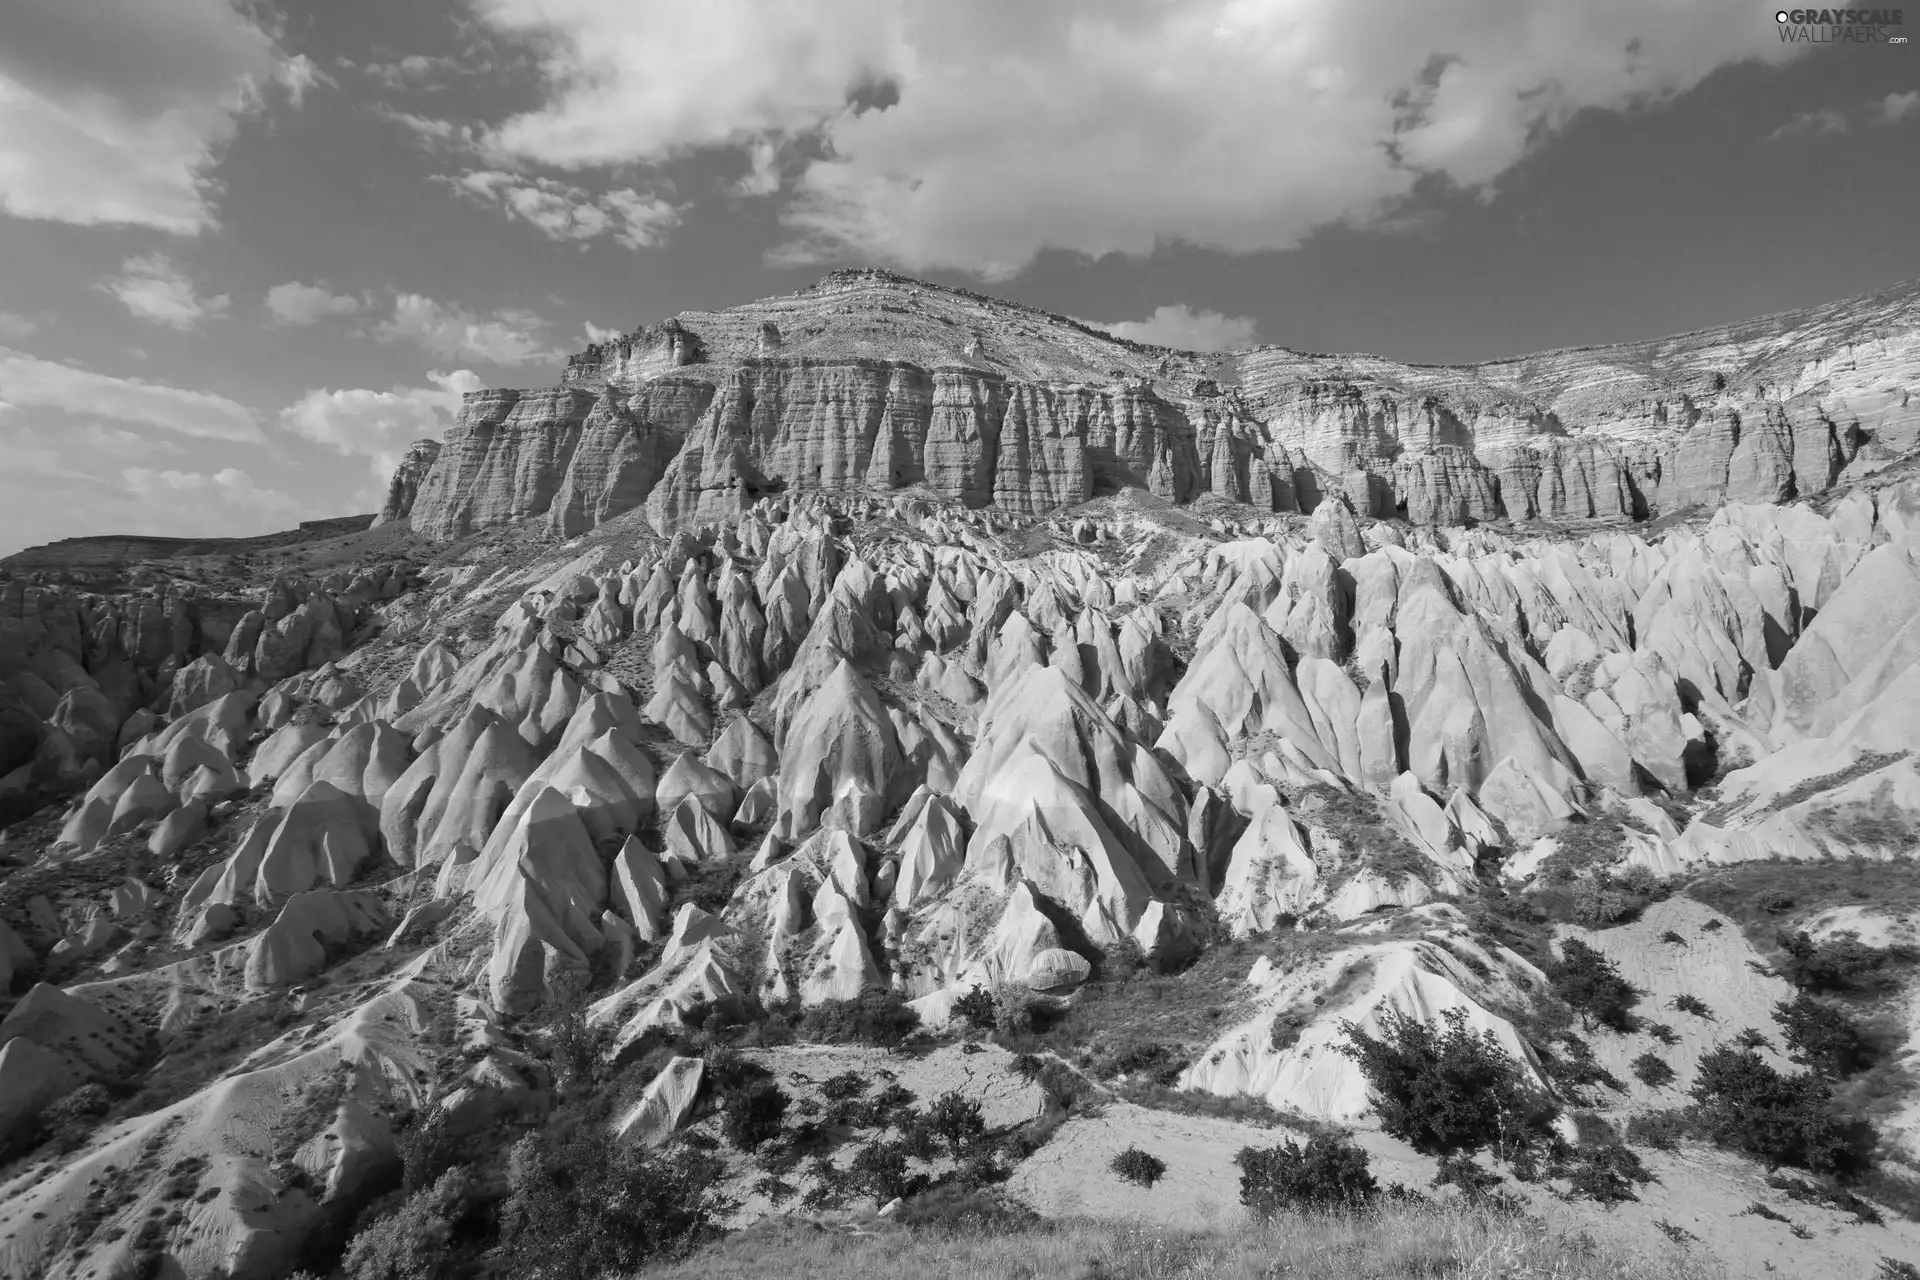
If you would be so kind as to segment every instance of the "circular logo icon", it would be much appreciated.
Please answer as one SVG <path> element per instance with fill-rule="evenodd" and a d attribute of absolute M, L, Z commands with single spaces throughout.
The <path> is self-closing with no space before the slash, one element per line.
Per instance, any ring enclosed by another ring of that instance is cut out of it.
<path fill-rule="evenodd" d="M 1776 14 L 1776 22 L 1782 24 L 1788 23 L 1789 14 L 1785 11 L 1778 11 Z"/>

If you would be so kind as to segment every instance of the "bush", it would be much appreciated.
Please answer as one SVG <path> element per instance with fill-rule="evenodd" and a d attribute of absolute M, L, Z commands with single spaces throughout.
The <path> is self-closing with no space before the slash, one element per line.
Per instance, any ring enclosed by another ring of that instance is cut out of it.
<path fill-rule="evenodd" d="M 851 1000 L 825 1002 L 808 1010 L 802 1018 L 799 1031 L 802 1038 L 822 1043 L 861 1043 L 891 1049 L 901 1044 L 920 1027 L 920 1016 L 898 992 L 870 990 Z"/>
<path fill-rule="evenodd" d="M 1871 1065 L 1877 1056 L 1874 1047 L 1865 1037 L 1856 1023 L 1842 1011 L 1803 992 L 1790 1001 L 1776 1003 L 1774 1009 L 1785 1043 L 1796 1062 L 1835 1080 L 1852 1075 Z"/>
<path fill-rule="evenodd" d="M 1634 1027 L 1631 1011 L 1640 994 L 1620 973 L 1616 965 L 1603 954 L 1577 939 L 1568 938 L 1562 945 L 1562 957 L 1548 968 L 1548 976 L 1555 992 L 1581 1015 L 1583 1026 L 1590 1031 L 1596 1022 L 1617 1031 L 1629 1031 Z"/>
<path fill-rule="evenodd" d="M 998 1018 L 999 1004 L 991 991 L 983 987 L 975 986 L 965 995 L 954 1001 L 951 1014 L 976 1030 L 990 1033 L 996 1029 Z"/>
<path fill-rule="evenodd" d="M 928 1108 L 928 1124 L 931 1132 L 947 1143 L 952 1154 L 958 1158 L 964 1147 L 978 1139 L 986 1131 L 980 1103 L 966 1097 L 958 1091 L 949 1091 L 936 1099 Z"/>
<path fill-rule="evenodd" d="M 1894 963 L 1912 961 L 1913 955 L 1904 949 L 1875 948 L 1860 942 L 1856 934 L 1841 934 L 1823 943 L 1817 943 L 1805 931 L 1781 935 L 1777 941 L 1787 956 L 1780 968 L 1783 977 L 1804 991 L 1837 993 L 1881 991 L 1895 986 L 1895 977 L 1887 971 Z"/>
<path fill-rule="evenodd" d="M 509 1194 L 501 1208 L 502 1258 L 513 1274 L 537 1279 L 571 1280 L 613 1272 L 630 1272 L 653 1260 L 681 1256 L 718 1233 L 718 1222 L 732 1207 L 712 1189 L 723 1171 L 714 1159 L 685 1149 L 662 1155 L 612 1140 L 603 1126 L 588 1123 L 569 1127 L 553 1126 L 512 1146 L 507 1171 Z"/>
<path fill-rule="evenodd" d="M 1438 1034 L 1431 1025 L 1392 1011 L 1381 1020 L 1383 1039 L 1371 1038 L 1351 1022 L 1343 1025 L 1349 1041 L 1337 1050 L 1354 1059 L 1368 1080 L 1382 1128 L 1427 1155 L 1446 1155 L 1489 1147 L 1504 1158 L 1544 1138 L 1556 1109 L 1523 1081 L 1518 1066 L 1490 1033 L 1475 1034 L 1467 1029 L 1464 1012 L 1454 1008 L 1445 1012 L 1446 1031 Z"/>
<path fill-rule="evenodd" d="M 1609 1205 L 1638 1199 L 1633 1187 L 1652 1181 L 1652 1174 L 1647 1170 L 1637 1154 L 1609 1134 L 1606 1138 L 1586 1138 L 1557 1171 L 1568 1179 L 1570 1195 Z"/>
<path fill-rule="evenodd" d="M 1661 1043 L 1670 1047 L 1677 1044 L 1680 1038 L 1669 1024 L 1658 1022 L 1646 1024 L 1644 1029 L 1650 1036 Z"/>
<path fill-rule="evenodd" d="M 910 1173 L 907 1150 L 897 1141 L 875 1140 L 857 1153 L 848 1171 L 855 1185 L 880 1206 L 924 1189 L 929 1180 L 926 1175 Z"/>
<path fill-rule="evenodd" d="M 1674 1151 L 1682 1138 L 1695 1136 L 1695 1128 L 1684 1112 L 1672 1110 L 1650 1112 L 1632 1116 L 1627 1123 L 1625 1136 L 1628 1142 L 1662 1151 Z"/>
<path fill-rule="evenodd" d="M 1164 1175 L 1166 1166 L 1159 1158 L 1137 1147 L 1130 1147 L 1115 1156 L 1111 1162 L 1111 1167 L 1116 1174 L 1125 1181 L 1149 1189 Z"/>
<path fill-rule="evenodd" d="M 469 1171 L 463 1167 L 445 1171 L 432 1186 L 410 1195 L 397 1211 L 375 1222 L 354 1236 L 342 1265 L 347 1280 L 452 1280 L 473 1273 L 478 1243 L 469 1232 L 464 1249 L 455 1238 L 471 1222 L 480 1206 Z"/>
<path fill-rule="evenodd" d="M 737 1149 L 750 1152 L 778 1135 L 791 1099 L 768 1079 L 754 1079 L 735 1090 L 728 1099 L 721 1128 L 722 1136 Z"/>
<path fill-rule="evenodd" d="M 847 1071 L 828 1078 L 819 1085 L 821 1095 L 828 1100 L 836 1102 L 853 1099 L 865 1092 L 870 1082 L 858 1072 Z"/>
<path fill-rule="evenodd" d="M 1660 1088 L 1672 1082 L 1676 1075 L 1672 1067 L 1662 1059 L 1650 1052 L 1639 1055 L 1631 1064 L 1631 1069 L 1636 1078 L 1649 1087 Z"/>
<path fill-rule="evenodd" d="M 1290 1140 L 1272 1148 L 1243 1148 L 1234 1159 L 1240 1170 L 1241 1201 L 1257 1218 L 1270 1218 L 1283 1211 L 1298 1209 L 1357 1209 L 1371 1205 L 1379 1195 L 1379 1186 L 1370 1172 L 1367 1152 L 1344 1136 L 1323 1134 L 1311 1137 L 1304 1147 Z"/>
<path fill-rule="evenodd" d="M 1670 1003 L 1675 1010 L 1691 1014 L 1710 1021 L 1714 1020 L 1714 1015 L 1706 1003 L 1690 993 L 1683 993 L 1674 997 Z"/>
<path fill-rule="evenodd" d="M 1870 1124 L 1841 1116 L 1833 1107 L 1830 1088 L 1812 1072 L 1788 1076 L 1777 1071 L 1753 1050 L 1720 1045 L 1702 1057 L 1692 1092 L 1699 1121 L 1715 1144 L 1747 1154 L 1772 1166 L 1791 1165 L 1845 1179 L 1859 1176 L 1871 1168 L 1871 1152 L 1878 1138 Z"/>
<path fill-rule="evenodd" d="M 1033 1227 L 1040 1222 L 1039 1215 L 1024 1205 L 1000 1195 L 977 1189 L 943 1184 L 907 1199 L 893 1216 L 896 1224 L 917 1229 L 963 1233 L 971 1236 L 1008 1234 Z"/>

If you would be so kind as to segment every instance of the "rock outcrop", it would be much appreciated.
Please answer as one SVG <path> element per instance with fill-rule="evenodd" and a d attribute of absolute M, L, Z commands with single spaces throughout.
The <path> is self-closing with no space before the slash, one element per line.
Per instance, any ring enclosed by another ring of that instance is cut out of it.
<path fill-rule="evenodd" d="M 1020 514 L 1042 513 L 1118 489 L 1139 488 L 1177 503 L 1212 494 L 1262 510 L 1312 512 L 1327 494 L 1342 495 L 1361 517 L 1398 516 L 1420 526 L 1523 519 L 1624 522 L 1721 502 L 1779 502 L 1824 491 L 1856 460 L 1877 467 L 1920 444 L 1920 415 L 1906 389 L 1920 360 L 1920 286 L 1652 342 L 1567 350 L 1467 367 L 1408 366 L 1369 356 L 1313 356 L 1270 347 L 1211 356 L 1125 342 L 1060 316 L 871 269 L 836 272 L 806 291 L 716 312 L 689 312 L 571 357 L 559 388 L 470 393 L 438 461 L 419 479 L 412 453 L 395 478 L 393 507 L 416 488 L 414 527 L 436 539 L 541 514 L 563 538 L 643 505 L 658 530 L 735 517 L 764 495 L 781 491 L 878 492 L 921 486 L 940 496 Z"/>

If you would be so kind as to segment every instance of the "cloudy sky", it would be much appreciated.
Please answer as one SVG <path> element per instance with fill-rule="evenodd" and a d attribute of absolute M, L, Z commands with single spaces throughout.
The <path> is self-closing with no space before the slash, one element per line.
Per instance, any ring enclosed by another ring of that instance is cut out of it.
<path fill-rule="evenodd" d="M 0 550 L 91 533 L 242 534 L 376 508 L 388 468 L 410 440 L 440 432 L 465 388 L 547 384 L 590 335 L 802 287 L 833 266 L 874 263 L 1068 312 L 1135 337 L 1201 347 L 1271 342 L 1437 363 L 1671 332 L 1863 291 L 1920 275 L 1920 48 L 1783 45 L 1770 9 L 1736 0 L 834 0 L 11 0 L 0 7 Z"/>

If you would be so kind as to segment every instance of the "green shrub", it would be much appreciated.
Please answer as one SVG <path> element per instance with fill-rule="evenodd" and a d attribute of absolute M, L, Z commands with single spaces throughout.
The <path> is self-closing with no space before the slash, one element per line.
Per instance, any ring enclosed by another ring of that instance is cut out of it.
<path fill-rule="evenodd" d="M 1654 1022 L 1645 1025 L 1644 1030 L 1653 1038 L 1661 1043 L 1670 1047 L 1678 1043 L 1680 1038 L 1670 1025 L 1659 1022 Z"/>
<path fill-rule="evenodd" d="M 857 1153 L 848 1171 L 855 1186 L 881 1205 L 924 1190 L 929 1181 L 926 1175 L 913 1173 L 909 1168 L 908 1154 L 903 1145 L 896 1141 L 876 1140 L 868 1144 Z"/>
<path fill-rule="evenodd" d="M 1563 942 L 1561 958 L 1547 969 L 1547 974 L 1555 992 L 1581 1015 L 1583 1026 L 1590 1031 L 1596 1022 L 1617 1031 L 1630 1031 L 1634 1025 L 1631 1011 L 1640 994 L 1620 973 L 1616 965 L 1602 953 L 1577 939 L 1569 938 Z"/>
<path fill-rule="evenodd" d="M 1290 1140 L 1272 1148 L 1243 1148 L 1234 1159 L 1240 1170 L 1241 1202 L 1258 1218 L 1270 1218 L 1281 1212 L 1302 1209 L 1359 1209 L 1373 1204 L 1380 1190 L 1370 1171 L 1366 1151 L 1341 1134 L 1312 1135 L 1304 1147 Z"/>
<path fill-rule="evenodd" d="M 1854 1021 L 1843 1011 L 1802 991 L 1793 1000 L 1777 1003 L 1774 1007 L 1775 1016 L 1781 1027 L 1784 1041 L 1795 1062 L 1835 1079 L 1852 1075 L 1872 1065 L 1877 1055 L 1874 1048 Z"/>
<path fill-rule="evenodd" d="M 1815 942 L 1805 931 L 1780 934 L 1778 942 L 1787 957 L 1780 966 L 1781 975 L 1801 990 L 1816 993 L 1869 993 L 1891 989 L 1898 981 L 1890 971 L 1895 964 L 1911 962 L 1915 957 L 1905 948 L 1877 948 L 1861 943 L 1854 933 L 1841 934 L 1825 942 Z"/>
<path fill-rule="evenodd" d="M 431 1186 L 411 1194 L 394 1213 L 372 1223 L 352 1238 L 342 1265 L 347 1280 L 453 1280 L 473 1273 L 478 1251 L 472 1224 L 482 1207 L 470 1173 L 465 1167 L 446 1170 Z"/>
<path fill-rule="evenodd" d="M 957 1158 L 966 1146 L 978 1140 L 986 1130 L 980 1103 L 956 1091 L 950 1091 L 935 1099 L 928 1109 L 928 1124 L 933 1133 L 945 1142 L 953 1155 Z"/>
<path fill-rule="evenodd" d="M 514 1274 L 538 1280 L 578 1280 L 582 1277 L 631 1272 L 654 1260 L 679 1256 L 718 1233 L 718 1223 L 732 1206 L 713 1189 L 723 1170 L 712 1158 L 685 1148 L 662 1154 L 612 1140 L 602 1124 L 549 1127 L 514 1144 L 507 1163 L 508 1195 L 500 1210 L 502 1243 L 500 1256 Z"/>
<path fill-rule="evenodd" d="M 1628 1142 L 1662 1151 L 1674 1151 L 1682 1138 L 1695 1136 L 1695 1126 L 1685 1113 L 1677 1110 L 1664 1110 L 1644 1113 L 1630 1117 L 1627 1123 L 1625 1136 Z"/>
<path fill-rule="evenodd" d="M 858 1097 L 865 1092 L 869 1085 L 868 1079 L 854 1070 L 837 1074 L 822 1081 L 819 1087 L 821 1095 L 830 1101 L 843 1101 Z"/>
<path fill-rule="evenodd" d="M 1687 1013 L 1710 1021 L 1714 1020 L 1714 1015 L 1706 1003 L 1690 993 L 1683 993 L 1676 996 L 1670 1001 L 1671 1007 L 1678 1011 Z"/>
<path fill-rule="evenodd" d="M 1166 1165 L 1159 1158 L 1135 1146 L 1131 1146 L 1115 1156 L 1111 1162 L 1111 1167 L 1116 1174 L 1125 1181 L 1149 1189 L 1165 1174 Z"/>
<path fill-rule="evenodd" d="M 995 1031 L 998 1022 L 999 1004 L 990 990 L 976 985 L 965 995 L 955 1000 L 952 1009 L 953 1016 L 977 1031 L 990 1032 Z"/>
<path fill-rule="evenodd" d="M 1375 1039 L 1350 1022 L 1342 1026 L 1349 1040 L 1337 1050 L 1356 1061 L 1369 1083 L 1382 1128 L 1423 1154 L 1442 1155 L 1490 1148 L 1503 1157 L 1540 1141 L 1547 1133 L 1556 1108 L 1523 1080 L 1518 1065 L 1489 1032 L 1476 1034 L 1467 1029 L 1463 1010 L 1451 1009 L 1443 1013 L 1446 1031 L 1394 1011 L 1381 1020 L 1382 1038 Z"/>
<path fill-rule="evenodd" d="M 1638 1155 L 1608 1132 L 1608 1136 L 1587 1138 L 1568 1156 L 1559 1162 L 1555 1172 L 1567 1179 L 1570 1195 L 1610 1205 L 1637 1199 L 1634 1187 L 1654 1180 Z"/>
<path fill-rule="evenodd" d="M 808 1009 L 801 1021 L 798 1033 L 805 1039 L 821 1043 L 862 1043 L 890 1049 L 898 1046 L 920 1028 L 920 1016 L 899 993 L 891 990 L 869 990 L 852 1000 L 826 1002 Z"/>
<path fill-rule="evenodd" d="M 1830 1088 L 1815 1074 L 1782 1075 L 1753 1050 L 1722 1045 L 1703 1056 L 1692 1092 L 1700 1125 L 1714 1143 L 1767 1162 L 1770 1166 L 1790 1165 L 1845 1179 L 1859 1176 L 1871 1169 L 1871 1153 L 1878 1137 L 1869 1123 L 1841 1116 L 1833 1106 Z"/>
<path fill-rule="evenodd" d="M 733 1092 L 727 1101 L 721 1128 L 722 1136 L 737 1149 L 750 1152 L 778 1135 L 791 1099 L 769 1079 L 753 1079 Z"/>
<path fill-rule="evenodd" d="M 1632 1073 L 1644 1084 L 1652 1088 L 1660 1088 L 1672 1082 L 1676 1075 L 1672 1067 L 1662 1059 L 1650 1052 L 1639 1055 L 1631 1064 Z"/>

